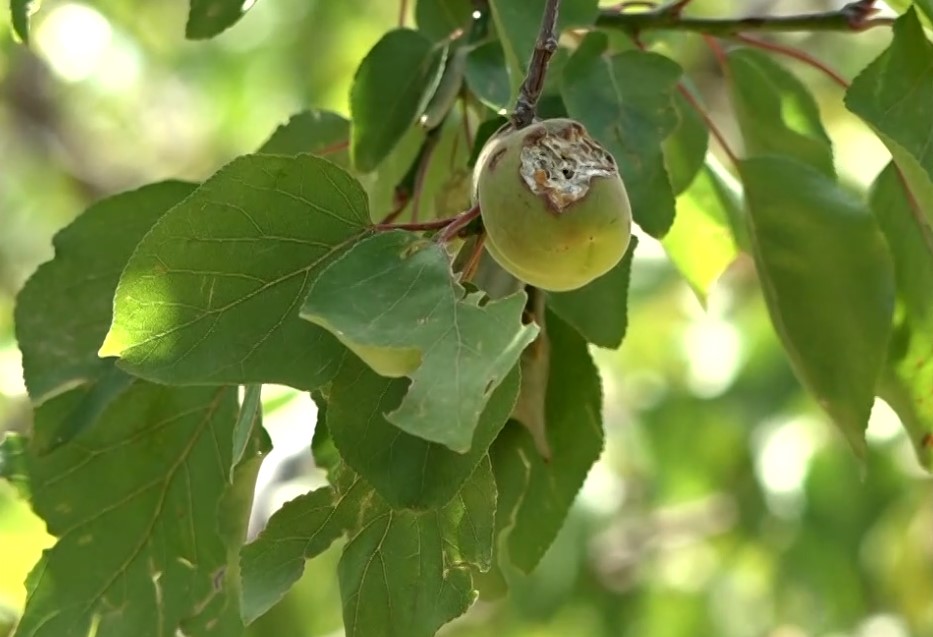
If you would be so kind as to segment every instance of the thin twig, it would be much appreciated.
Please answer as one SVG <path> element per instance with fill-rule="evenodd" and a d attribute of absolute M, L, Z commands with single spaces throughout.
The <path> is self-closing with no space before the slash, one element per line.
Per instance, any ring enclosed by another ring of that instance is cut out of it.
<path fill-rule="evenodd" d="M 597 26 L 618 29 L 632 34 L 650 30 L 692 31 L 722 37 L 734 36 L 743 32 L 770 32 L 829 31 L 858 32 L 877 27 L 888 27 L 894 23 L 894 18 L 877 18 L 871 17 L 878 11 L 871 0 L 861 0 L 847 4 L 839 10 L 798 15 L 778 16 L 753 16 L 738 18 L 701 18 L 685 17 L 680 14 L 682 7 L 680 2 L 641 12 L 623 12 L 613 9 L 602 10 L 597 19 Z"/>
<path fill-rule="evenodd" d="M 780 44 L 765 41 L 740 34 L 733 38 L 753 47 L 777 53 L 800 61 L 822 72 L 833 81 L 844 89 L 848 89 L 849 82 L 839 74 L 824 63 L 802 50 L 792 47 Z"/>
<path fill-rule="evenodd" d="M 348 148 L 349 146 L 349 140 L 342 140 L 324 148 L 320 150 L 315 153 L 319 156 L 323 156 L 335 153 Z"/>
<path fill-rule="evenodd" d="M 374 224 L 373 228 L 378 231 L 399 230 L 421 231 L 432 230 L 439 230 L 448 226 L 458 219 L 459 215 L 455 217 L 422 222 L 406 223 L 384 223 Z"/>
<path fill-rule="evenodd" d="M 438 143 L 439 136 L 435 135 L 430 135 L 427 139 L 422 157 L 417 169 L 413 189 L 411 222 L 417 222 L 419 217 L 420 207 L 425 178 L 427 174 L 430 162 Z"/>
<path fill-rule="evenodd" d="M 695 96 L 681 83 L 678 83 L 677 88 L 680 93 L 692 107 L 704 122 L 705 126 L 717 141 L 722 149 L 734 166 L 738 166 L 738 159 L 736 154 L 726 140 L 723 134 L 707 112 L 699 103 Z"/>
<path fill-rule="evenodd" d="M 471 208 L 460 213 L 449 221 L 444 227 L 442 231 L 438 233 L 436 240 L 440 243 L 445 243 L 458 235 L 460 231 L 480 215 L 480 209 L 478 205 L 471 206 Z"/>
<path fill-rule="evenodd" d="M 486 238 L 486 234 L 482 234 L 477 237 L 471 253 L 462 271 L 460 278 L 461 282 L 466 282 L 471 281 L 477 270 L 481 259 Z"/>
<path fill-rule="evenodd" d="M 400 6 L 398 22 L 398 28 L 404 28 L 406 21 L 408 9 L 408 0 L 400 0 Z"/>
<path fill-rule="evenodd" d="M 531 124 L 535 118 L 537 103 L 543 90 L 548 64 L 558 45 L 556 29 L 560 0 L 547 0 L 544 10 L 537 40 L 525 77 L 522 83 L 516 105 L 511 120 L 515 129 L 521 129 Z"/>

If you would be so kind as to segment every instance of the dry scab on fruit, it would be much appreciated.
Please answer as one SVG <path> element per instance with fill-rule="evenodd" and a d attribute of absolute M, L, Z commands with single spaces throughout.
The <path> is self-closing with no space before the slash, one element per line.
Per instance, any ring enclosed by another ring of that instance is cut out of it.
<path fill-rule="evenodd" d="M 504 131 L 490 140 L 479 157 L 474 174 L 474 195 L 480 208 L 487 237 L 486 246 L 493 258 L 507 271 L 522 280 L 544 290 L 563 291 L 579 288 L 609 271 L 621 260 L 629 244 L 631 234 L 631 211 L 627 194 L 612 155 L 591 138 L 580 123 L 567 119 L 552 119 L 538 122 L 518 131 Z"/>

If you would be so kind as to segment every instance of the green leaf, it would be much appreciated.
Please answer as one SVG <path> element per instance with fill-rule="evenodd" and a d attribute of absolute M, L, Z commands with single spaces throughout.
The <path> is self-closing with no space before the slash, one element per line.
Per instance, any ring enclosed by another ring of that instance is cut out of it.
<path fill-rule="evenodd" d="M 737 117 L 745 142 L 747 152 L 750 156 L 771 154 L 788 156 L 813 166 L 829 177 L 835 176 L 831 142 L 821 123 L 818 106 L 807 88 L 792 74 L 761 51 L 742 48 L 730 51 L 727 56 L 731 89 Z"/>
<path fill-rule="evenodd" d="M 253 437 L 257 427 L 261 423 L 262 417 L 261 394 L 262 384 L 250 384 L 245 387 L 244 396 L 233 431 L 233 449 L 231 471 L 242 460 L 250 441 Z"/>
<path fill-rule="evenodd" d="M 927 40 L 915 10 L 911 9 L 897 20 L 893 29 L 894 36 L 890 47 L 856 77 L 846 95 L 845 102 L 848 109 L 866 121 L 875 131 L 891 152 L 913 194 L 921 203 L 927 224 L 933 224 L 933 145 L 927 143 L 927 135 L 917 133 L 929 129 L 929 106 L 933 100 L 933 45 Z"/>
<path fill-rule="evenodd" d="M 535 338 L 537 327 L 522 324 L 521 317 L 527 299 L 523 292 L 481 305 L 482 293 L 469 294 L 453 279 L 448 253 L 442 245 L 405 231 L 381 232 L 358 243 L 313 279 L 300 316 L 328 329 L 378 373 L 389 377 L 408 376 L 413 380 L 401 404 L 386 417 L 403 431 L 462 453 L 470 449 L 477 421 L 491 393 L 516 364 L 522 350 Z"/>
<path fill-rule="evenodd" d="M 347 637 L 432 637 L 441 626 L 465 612 L 477 597 L 472 585 L 471 568 L 487 568 L 491 554 L 496 492 L 488 457 L 484 457 L 471 478 L 457 497 L 442 509 L 418 513 L 391 509 L 374 494 L 366 503 L 357 531 L 345 547 L 338 569 Z"/>
<path fill-rule="evenodd" d="M 898 414 L 909 434 L 921 463 L 933 471 L 933 446 L 929 442 L 933 427 L 933 402 L 929 398 L 933 380 L 933 287 L 933 231 L 924 220 L 916 202 L 911 201 L 893 163 L 888 165 L 876 180 L 871 191 L 870 202 L 893 255 L 898 302 L 890 348 L 878 392 Z"/>
<path fill-rule="evenodd" d="M 212 624 L 239 625 L 237 599 L 221 584 L 228 567 L 228 548 L 217 522 L 221 504 L 229 488 L 230 447 L 216 442 L 230 438 L 235 418 L 236 392 L 233 388 L 175 388 L 137 383 L 110 405 L 95 427 L 49 455 L 38 457 L 28 446 L 18 462 L 30 487 L 32 505 L 58 540 L 30 576 L 26 608 L 16 636 L 84 637 L 95 623 L 97 637 L 144 635 L 172 637 L 177 634 L 208 635 L 208 631 L 188 628 Z M 67 414 L 84 390 L 78 389 L 47 401 L 36 413 L 35 430 L 56 429 L 56 420 Z"/>
<path fill-rule="evenodd" d="M 435 41 L 442 41 L 458 29 L 468 29 L 474 8 L 472 0 L 417 0 L 415 7 L 415 19 L 419 31 Z"/>
<path fill-rule="evenodd" d="M 553 455 L 548 462 L 538 454 L 530 434 L 516 423 L 510 422 L 493 445 L 490 452 L 499 492 L 507 509 L 515 508 L 512 520 L 501 522 L 499 526 L 508 530 L 505 540 L 509 559 L 524 572 L 531 572 L 554 540 L 590 469 L 602 452 L 604 438 L 601 419 L 602 395 L 598 372 L 589 355 L 586 342 L 554 314 L 549 313 L 546 320 L 551 349 L 550 375 L 546 399 L 547 435 Z"/>
<path fill-rule="evenodd" d="M 703 167 L 707 151 L 709 133 L 703 120 L 687 100 L 678 92 L 674 97 L 674 107 L 678 114 L 679 124 L 672 134 L 663 142 L 662 147 L 666 168 L 669 174 L 673 194 L 678 195 L 684 192 L 691 184 Z"/>
<path fill-rule="evenodd" d="M 637 237 L 632 236 L 628 249 L 622 260 L 609 272 L 581 288 L 568 292 L 548 293 L 548 307 L 564 321 L 573 327 L 586 341 L 605 348 L 614 349 L 620 346 L 626 333 L 627 325 L 628 292 L 633 255 L 638 243 Z"/>
<path fill-rule="evenodd" d="M 315 466 L 324 470 L 327 474 L 329 479 L 340 464 L 341 460 L 327 425 L 327 402 L 323 395 L 320 391 L 314 391 L 312 396 L 317 408 L 317 416 L 311 444 L 311 451 Z"/>
<path fill-rule="evenodd" d="M 244 0 L 190 0 L 190 7 L 186 29 L 186 38 L 191 39 L 205 39 L 213 37 L 223 32 L 237 22 L 255 2 L 244 2 Z"/>
<path fill-rule="evenodd" d="M 302 495 L 288 502 L 272 516 L 263 532 L 252 542 L 242 548 L 240 555 L 240 566 L 242 578 L 242 613 L 244 621 L 249 624 L 272 608 L 300 578 L 306 561 L 320 554 L 345 532 L 345 517 L 360 508 L 360 496 L 370 490 L 357 478 L 346 491 L 338 495 L 331 487 L 322 488 Z"/>
<path fill-rule="evenodd" d="M 749 226 L 757 269 L 773 323 L 798 377 L 839 427 L 859 456 L 865 452 L 864 432 L 890 336 L 894 289 L 891 259 L 870 209 L 817 169 L 785 157 L 762 157 L 741 161 L 740 171 L 745 187 Z"/>
<path fill-rule="evenodd" d="M 704 305 L 713 284 L 738 255 L 738 249 L 730 225 L 730 219 L 742 216 L 741 203 L 728 188 L 721 177 L 711 165 L 705 165 L 688 190 L 677 198 L 677 215 L 670 231 L 663 239 L 662 243 L 669 257 Z"/>
<path fill-rule="evenodd" d="M 114 295 L 120 273 L 137 244 L 163 214 L 193 191 L 196 185 L 179 182 L 163 182 L 108 198 L 92 206 L 54 237 L 55 258 L 39 267 L 17 296 L 15 319 L 17 340 L 23 356 L 24 378 L 31 397 L 36 404 L 55 394 L 80 384 L 93 382 L 110 372 L 114 361 L 98 358 L 97 351 L 104 339 L 111 321 Z"/>
<path fill-rule="evenodd" d="M 16 34 L 24 44 L 29 44 L 29 17 L 38 7 L 38 0 L 11 0 L 10 4 L 11 18 L 13 29 Z"/>
<path fill-rule="evenodd" d="M 580 121 L 615 157 L 631 201 L 634 219 L 645 232 L 657 238 L 663 237 L 674 220 L 674 198 L 664 162 L 661 143 L 676 127 L 678 122 L 672 99 L 672 92 L 681 74 L 680 66 L 659 54 L 628 51 L 610 57 L 605 54 L 607 43 L 606 34 L 592 33 L 587 37 L 567 63 L 563 76 L 562 94 L 570 117 Z"/>
<path fill-rule="evenodd" d="M 350 94 L 351 128 L 351 154 L 353 166 L 363 173 L 374 171 L 388 155 L 418 118 L 426 100 L 432 95 L 443 72 L 445 49 L 438 49 L 427 37 L 416 31 L 405 29 L 396 29 L 385 34 L 363 60 L 356 72 Z"/>
<path fill-rule="evenodd" d="M 490 0 L 489 4 L 498 33 L 508 62 L 511 90 L 510 102 L 514 102 L 534 49 L 547 0 Z M 596 21 L 598 0 L 563 0 L 558 13 L 557 33 L 572 27 L 591 27 Z"/>
<path fill-rule="evenodd" d="M 477 99 L 494 111 L 499 112 L 506 110 L 510 107 L 511 91 L 508 72 L 505 61 L 505 56 L 501 44 L 496 41 L 490 41 L 473 48 L 469 53 L 466 61 L 465 78 L 468 87 Z"/>
<path fill-rule="evenodd" d="M 329 382 L 346 350 L 324 330 L 299 319 L 297 310 L 315 273 L 365 232 L 369 223 L 365 192 L 351 176 L 325 159 L 304 155 L 292 158 L 268 155 L 243 156 L 225 167 L 184 201 L 165 214 L 140 243 L 122 274 L 115 298 L 113 323 L 100 352 L 102 356 L 120 355 L 119 366 L 132 374 L 155 381 L 179 384 L 232 384 L 277 383 L 309 390 Z"/>
<path fill-rule="evenodd" d="M 393 508 L 436 508 L 444 505 L 454 496 L 480 460 L 505 423 L 514 406 L 518 391 L 519 381 L 517 370 L 510 373 L 492 393 L 479 419 L 470 450 L 464 454 L 456 453 L 440 444 L 432 443 L 406 433 L 391 424 L 384 415 L 397 407 L 405 394 L 406 381 L 378 376 L 359 360 L 348 357 L 330 388 L 327 410 L 327 428 L 343 460 L 366 479 Z"/>
<path fill-rule="evenodd" d="M 887 0 L 886 4 L 887 4 L 892 8 L 900 12 L 904 12 L 910 10 L 912 6 L 916 6 L 927 19 L 933 21 L 933 0 Z"/>
<path fill-rule="evenodd" d="M 266 154 L 295 155 L 306 153 L 321 155 L 345 169 L 349 169 L 349 148 L 350 122 L 338 114 L 323 110 L 313 109 L 293 115 L 288 122 L 279 126 L 257 152 Z"/>

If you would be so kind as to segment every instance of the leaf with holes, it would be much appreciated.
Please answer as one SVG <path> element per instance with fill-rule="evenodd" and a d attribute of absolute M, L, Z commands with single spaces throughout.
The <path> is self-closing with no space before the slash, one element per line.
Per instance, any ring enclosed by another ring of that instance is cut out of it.
<path fill-rule="evenodd" d="M 316 272 L 367 232 L 369 220 L 365 192 L 350 175 L 325 159 L 304 155 L 291 158 L 268 155 L 254 155 L 238 158 L 206 182 L 186 200 L 166 213 L 142 240 L 123 272 L 116 292 L 113 323 L 100 352 L 102 356 L 120 356 L 119 366 L 132 374 L 155 381 L 177 384 L 230 384 L 279 383 L 310 390 L 329 381 L 346 351 L 327 331 L 299 319 L 298 309 Z"/>
<path fill-rule="evenodd" d="M 406 433 L 389 422 L 385 415 L 395 410 L 405 395 L 406 381 L 380 377 L 360 361 L 348 358 L 329 390 L 326 425 L 334 443 L 344 461 L 367 480 L 387 503 L 394 508 L 426 509 L 443 506 L 455 495 L 501 430 L 515 403 L 519 384 L 518 371 L 514 369 L 493 392 L 480 416 L 469 451 L 463 454 L 457 453 L 438 443 L 433 443 Z"/>
<path fill-rule="evenodd" d="M 453 278 L 448 254 L 442 245 L 403 231 L 384 232 L 365 239 L 314 277 L 300 316 L 331 331 L 341 341 L 381 375 L 393 377 L 409 376 L 412 381 L 401 403 L 387 415 L 388 420 L 403 431 L 462 453 L 470 449 L 477 422 L 492 392 L 516 364 L 520 354 L 538 332 L 534 325 L 522 325 L 521 316 L 526 300 L 524 292 L 483 304 L 482 293 L 468 294 Z"/>

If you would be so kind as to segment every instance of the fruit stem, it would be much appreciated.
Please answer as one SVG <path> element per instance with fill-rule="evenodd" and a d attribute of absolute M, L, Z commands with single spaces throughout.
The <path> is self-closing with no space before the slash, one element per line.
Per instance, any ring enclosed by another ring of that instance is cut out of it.
<path fill-rule="evenodd" d="M 537 104 L 543 90 L 548 64 L 558 45 L 556 27 L 560 4 L 560 0 L 546 0 L 546 3 L 535 47 L 524 79 L 521 85 L 516 105 L 511 117 L 512 126 L 517 130 L 524 128 L 531 124 L 535 118 Z"/>
<path fill-rule="evenodd" d="M 452 218 L 449 222 L 437 236 L 436 239 L 439 243 L 446 243 L 458 235 L 460 231 L 480 215 L 480 208 L 478 204 L 474 204 L 471 208 L 460 213 L 456 216 Z"/>

